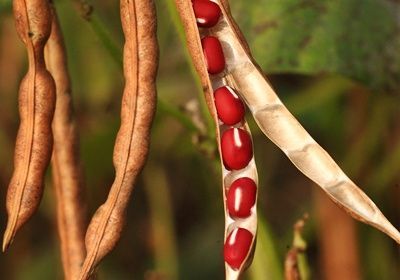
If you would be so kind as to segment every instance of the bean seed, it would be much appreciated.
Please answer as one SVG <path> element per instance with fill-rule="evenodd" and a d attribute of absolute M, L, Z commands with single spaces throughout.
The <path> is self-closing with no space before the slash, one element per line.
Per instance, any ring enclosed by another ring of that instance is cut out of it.
<path fill-rule="evenodd" d="M 245 218 L 251 215 L 251 209 L 254 205 L 256 201 L 257 188 L 255 182 L 251 179 L 247 177 L 243 177 L 238 179 L 233 182 L 228 191 L 227 196 L 227 206 L 230 216 L 234 218 L 236 217 L 241 218 Z"/>
<path fill-rule="evenodd" d="M 203 51 L 205 59 L 207 65 L 207 69 L 209 74 L 217 74 L 223 71 L 225 67 L 225 60 L 224 55 L 220 41 L 215 37 L 211 36 L 207 36 L 202 39 L 202 43 Z"/>
<path fill-rule="evenodd" d="M 236 228 L 229 234 L 226 240 L 224 247 L 224 256 L 225 262 L 229 264 L 233 269 L 239 269 L 242 265 L 248 254 L 252 243 L 253 237 L 252 233 L 247 230 L 243 228 Z"/>
<path fill-rule="evenodd" d="M 238 170 L 246 167 L 252 158 L 253 154 L 252 143 L 249 133 L 242 129 L 238 128 L 231 128 L 224 132 L 221 138 L 221 147 L 223 162 L 226 169 L 231 170 Z"/>
<path fill-rule="evenodd" d="M 194 0 L 193 3 L 193 7 L 196 18 L 197 24 L 200 27 L 211 27 L 215 26 L 219 19 L 221 15 L 221 10 L 219 6 L 215 3 L 211 1 L 207 0 Z"/>
<path fill-rule="evenodd" d="M 214 97 L 217 114 L 219 118 L 224 124 L 229 125 L 233 125 L 238 123 L 242 121 L 244 117 L 245 113 L 245 108 L 243 103 L 236 93 L 235 93 L 233 89 L 227 86 L 225 86 L 217 89 L 214 93 Z"/>

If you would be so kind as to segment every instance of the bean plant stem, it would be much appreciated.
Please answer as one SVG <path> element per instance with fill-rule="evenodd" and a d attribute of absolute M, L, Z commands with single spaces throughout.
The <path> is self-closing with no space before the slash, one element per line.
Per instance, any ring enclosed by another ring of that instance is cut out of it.
<path fill-rule="evenodd" d="M 117 65 L 121 67 L 118 68 L 122 70 L 122 53 L 118 45 L 111 36 L 109 31 L 107 29 L 102 20 L 97 14 L 95 10 L 87 2 L 78 0 L 80 1 L 76 1 L 83 19 L 89 23 L 98 38 L 106 50 Z M 159 96 L 157 105 L 160 110 L 161 111 L 169 115 L 181 123 L 182 126 L 186 128 L 191 132 L 196 133 L 202 133 L 193 121 L 183 112 Z M 207 135 L 211 139 L 213 139 L 214 129 L 209 130 L 210 124 L 213 125 L 213 123 L 203 98 L 200 84 L 197 80 L 196 83 L 199 93 L 198 99 L 201 107 L 202 117 L 206 120 L 208 131 Z M 171 13 L 175 11 L 170 0 L 166 2 Z M 193 67 L 190 63 L 191 71 L 196 78 Z M 176 15 L 174 22 L 176 26 L 180 26 L 175 21 L 177 20 Z M 187 50 L 185 53 L 189 60 L 189 57 Z M 179 33 L 183 37 L 183 31 Z"/>
<path fill-rule="evenodd" d="M 213 120 L 209 112 L 209 110 L 204 98 L 203 90 L 199 78 L 192 62 L 191 57 L 187 48 L 184 48 L 184 53 L 189 65 L 192 76 L 195 81 L 198 95 L 198 98 L 200 106 L 200 110 L 204 119 L 206 123 L 207 129 L 207 133 L 211 138 L 215 138 L 215 125 Z M 175 27 L 178 33 L 182 45 L 186 45 L 185 32 L 181 24 L 180 19 L 173 0 L 168 0 L 165 2 L 169 12 Z"/>

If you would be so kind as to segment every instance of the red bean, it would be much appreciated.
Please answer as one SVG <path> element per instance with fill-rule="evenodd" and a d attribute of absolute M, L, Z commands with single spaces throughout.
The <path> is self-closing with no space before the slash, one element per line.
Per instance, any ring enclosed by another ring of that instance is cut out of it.
<path fill-rule="evenodd" d="M 217 23 L 219 19 L 221 14 L 221 10 L 217 3 L 207 0 L 193 0 L 193 6 L 194 12 L 196 17 L 197 25 L 201 27 L 213 27 Z"/>
<path fill-rule="evenodd" d="M 224 132 L 221 138 L 221 152 L 225 168 L 229 170 L 238 170 L 246 167 L 252 158 L 253 153 L 252 144 L 250 136 L 248 132 L 242 129 L 236 128 L 230 128 Z"/>
<path fill-rule="evenodd" d="M 226 240 L 224 247 L 224 258 L 227 263 L 234 269 L 239 269 L 242 265 L 245 259 L 249 253 L 250 248 L 252 243 L 253 237 L 252 233 L 247 230 L 243 228 L 236 228 L 229 234 Z"/>
<path fill-rule="evenodd" d="M 256 196 L 257 188 L 255 182 L 251 179 L 247 177 L 243 177 L 245 178 L 240 178 L 234 181 L 230 187 L 227 194 L 227 206 L 230 216 L 234 217 L 245 218 L 251 215 L 251 209 L 254 205 L 256 200 Z"/>
<path fill-rule="evenodd" d="M 214 93 L 214 98 L 218 117 L 224 124 L 229 125 L 233 125 L 243 120 L 245 112 L 245 108 L 243 103 L 241 99 L 237 96 L 233 89 L 227 86 L 218 88 Z"/>
<path fill-rule="evenodd" d="M 203 54 L 204 52 L 205 59 L 207 66 L 208 72 L 211 74 L 217 74 L 223 71 L 225 67 L 225 60 L 224 55 L 221 44 L 217 38 L 212 36 L 207 36 L 202 39 Z"/>

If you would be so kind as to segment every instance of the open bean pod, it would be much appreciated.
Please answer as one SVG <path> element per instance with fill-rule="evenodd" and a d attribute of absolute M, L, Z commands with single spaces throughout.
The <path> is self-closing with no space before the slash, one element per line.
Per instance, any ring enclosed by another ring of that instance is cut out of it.
<path fill-rule="evenodd" d="M 213 28 L 219 21 L 222 14 L 219 5 L 213 2 L 206 0 L 196 1 L 175 1 L 187 32 L 187 43 L 204 88 L 206 100 L 211 114 L 215 120 L 217 140 L 221 158 L 221 164 L 223 172 L 223 196 L 225 215 L 224 255 L 226 272 L 226 279 L 238 279 L 241 274 L 250 263 L 254 252 L 257 229 L 257 213 L 256 208 L 258 177 L 253 152 L 253 146 L 250 131 L 245 119 L 245 106 L 235 87 L 229 84 L 226 78 L 228 58 L 219 38 L 212 33 Z"/>
<path fill-rule="evenodd" d="M 230 14 L 229 6 L 227 0 L 216 0 L 222 10 L 222 17 L 211 33 L 221 38 L 223 50 L 230 55 L 227 61 L 227 75 L 228 84 L 236 87 L 250 109 L 258 125 L 265 135 L 279 147 L 300 171 L 322 188 L 337 205 L 349 213 L 353 218 L 371 225 L 385 233 L 400 244 L 400 233 L 387 219 L 368 196 L 350 180 L 331 157 L 308 133 L 282 103 L 256 63 L 252 57 L 244 38 Z"/>
<path fill-rule="evenodd" d="M 215 120 L 219 119 L 214 106 L 213 91 L 222 84 L 231 88 L 244 100 L 264 134 L 280 148 L 301 172 L 321 187 L 337 205 L 349 213 L 352 217 L 375 227 L 388 235 L 400 244 L 400 233 L 385 217 L 369 197 L 349 179 L 324 149 L 320 147 L 282 103 L 265 77 L 260 68 L 251 56 L 249 48 L 242 34 L 230 13 L 228 1 L 224 0 L 175 0 L 186 34 L 186 42 L 194 64 L 200 78 L 208 105 Z M 224 169 L 224 185 L 226 186 L 227 169 Z M 227 268 L 227 278 L 232 279 L 231 274 Z M 224 159 L 223 145 L 221 145 L 220 150 Z M 227 225 L 231 224 L 228 217 Z M 218 54 L 223 54 L 222 60 Z M 219 138 L 220 126 L 217 133 Z M 230 234 L 226 239 L 230 241 Z"/>

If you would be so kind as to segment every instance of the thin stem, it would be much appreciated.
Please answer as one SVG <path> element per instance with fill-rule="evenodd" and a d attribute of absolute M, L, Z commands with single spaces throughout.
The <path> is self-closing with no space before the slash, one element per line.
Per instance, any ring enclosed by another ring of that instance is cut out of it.
<path fill-rule="evenodd" d="M 122 70 L 122 55 L 121 51 L 119 47 L 111 37 L 110 33 L 107 30 L 100 18 L 97 14 L 93 14 L 89 20 L 88 21 L 93 30 L 97 36 L 109 53 L 113 59 L 118 65 L 120 70 L 121 68 Z"/>
<path fill-rule="evenodd" d="M 200 110 L 205 121 L 207 128 L 207 134 L 214 138 L 215 136 L 215 124 L 209 112 L 208 106 L 205 101 L 203 90 L 199 78 L 192 62 L 191 57 L 187 48 L 183 48 L 184 53 L 190 69 L 191 73 L 196 85 L 200 107 Z M 185 32 L 180 21 L 179 16 L 174 3 L 174 0 L 167 0 L 166 2 L 167 8 L 169 12 L 180 39 L 182 45 L 186 45 Z"/>
<path fill-rule="evenodd" d="M 88 22 L 99 39 L 116 64 L 120 66 L 119 69 L 122 69 L 122 53 L 121 49 L 112 37 L 101 19 L 91 5 L 87 2 L 83 0 L 74 0 L 75 3 L 83 19 Z M 176 120 L 180 122 L 183 127 L 187 128 L 190 132 L 197 133 L 202 133 L 198 127 L 187 115 L 177 108 L 169 103 L 160 96 L 158 98 L 158 108 L 163 112 L 169 115 Z M 212 121 L 202 95 L 198 97 L 201 107 L 201 111 L 207 122 Z M 202 92 L 200 87 L 198 82 L 197 84 L 200 88 L 198 92 Z M 212 133 L 208 134 L 212 139 Z M 167 1 L 168 5 L 170 6 L 170 1 Z M 187 51 L 186 53 L 188 57 Z"/>
<path fill-rule="evenodd" d="M 165 113 L 169 115 L 178 121 L 186 128 L 191 132 L 196 133 L 202 133 L 198 126 L 196 126 L 192 120 L 184 113 L 182 111 L 171 105 L 167 102 L 161 98 L 159 96 L 157 106 L 160 111 Z"/>
<path fill-rule="evenodd" d="M 97 14 L 92 5 L 88 1 L 84 0 L 73 0 L 78 11 L 82 18 L 87 22 L 88 22 L 91 27 L 98 38 L 112 58 L 119 68 L 122 69 L 122 54 L 121 49 L 116 42 L 112 38 L 109 31 L 107 29 L 101 19 Z"/>

